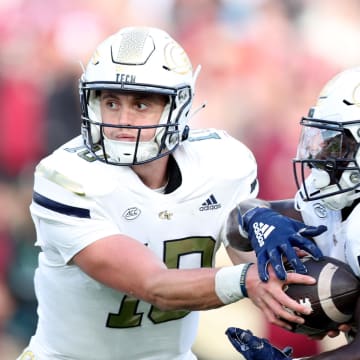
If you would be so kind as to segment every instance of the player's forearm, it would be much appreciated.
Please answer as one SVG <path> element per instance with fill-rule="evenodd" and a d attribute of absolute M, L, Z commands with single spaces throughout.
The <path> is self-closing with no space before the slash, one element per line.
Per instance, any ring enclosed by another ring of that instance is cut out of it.
<path fill-rule="evenodd" d="M 207 268 L 187 269 L 168 269 L 162 261 L 147 247 L 131 238 L 121 235 L 114 235 L 96 241 L 78 253 L 73 260 L 82 270 L 94 279 L 107 286 L 152 304 L 162 310 L 201 310 L 215 308 L 228 303 L 236 301 L 244 297 L 240 284 L 240 279 L 245 280 L 245 275 L 246 269 L 244 264 L 222 269 Z"/>
<path fill-rule="evenodd" d="M 291 199 L 271 201 L 267 201 L 259 199 L 253 199 L 242 202 L 230 212 L 226 225 L 226 236 L 229 242 L 230 246 L 238 250 L 243 251 L 251 251 L 252 249 L 250 242 L 247 238 L 241 235 L 239 231 L 239 210 L 242 216 L 244 214 L 249 210 L 256 207 L 267 207 L 272 209 L 278 212 L 283 215 L 290 217 L 297 220 L 301 220 L 301 216 L 300 212 L 296 211 L 294 207 L 294 201 Z"/>
<path fill-rule="evenodd" d="M 241 235 L 239 231 L 239 210 L 242 215 L 247 211 L 257 206 L 269 206 L 269 203 L 262 200 L 256 199 L 252 199 L 241 203 L 231 211 L 227 219 L 226 225 L 225 230 L 226 228 L 226 237 L 229 242 L 230 246 L 235 249 L 242 251 L 249 251 L 253 250 L 250 242 L 248 238 Z"/>
<path fill-rule="evenodd" d="M 215 275 L 218 269 L 208 268 L 200 269 L 170 269 L 162 271 L 156 274 L 152 278 L 147 285 L 146 300 L 162 310 L 177 310 L 181 309 L 190 310 L 203 310 L 215 308 L 223 305 L 215 291 Z"/>
<path fill-rule="evenodd" d="M 297 211 L 295 208 L 293 199 L 285 199 L 283 200 L 269 201 L 269 206 L 274 210 L 285 216 L 301 221 L 302 221 L 302 217 L 300 211 Z"/>

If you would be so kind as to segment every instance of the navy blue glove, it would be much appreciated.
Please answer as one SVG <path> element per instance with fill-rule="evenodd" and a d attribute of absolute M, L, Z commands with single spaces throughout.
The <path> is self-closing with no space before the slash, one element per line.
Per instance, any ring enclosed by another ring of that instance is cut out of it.
<path fill-rule="evenodd" d="M 227 329 L 226 334 L 228 338 L 236 350 L 243 355 L 246 360 L 292 360 L 291 353 L 292 355 L 292 347 L 287 347 L 282 351 L 275 347 L 270 344 L 268 340 L 254 336 L 250 330 L 245 330 L 238 328 L 231 327 Z"/>
<path fill-rule="evenodd" d="M 257 207 L 248 211 L 242 217 L 239 210 L 239 227 L 240 233 L 246 232 L 257 257 L 259 275 L 262 281 L 266 281 L 270 278 L 267 268 L 269 261 L 273 267 L 277 277 L 282 280 L 286 280 L 286 272 L 284 266 L 282 255 L 286 256 L 287 261 L 292 268 L 297 272 L 303 274 L 307 274 L 307 269 L 296 254 L 294 247 L 304 250 L 317 259 L 321 259 L 323 255 L 314 242 L 306 237 L 310 237 L 317 236 L 327 230 L 326 226 L 321 225 L 317 227 L 312 226 L 308 226 L 301 222 L 282 215 L 275 211 L 268 208 L 263 208 Z"/>

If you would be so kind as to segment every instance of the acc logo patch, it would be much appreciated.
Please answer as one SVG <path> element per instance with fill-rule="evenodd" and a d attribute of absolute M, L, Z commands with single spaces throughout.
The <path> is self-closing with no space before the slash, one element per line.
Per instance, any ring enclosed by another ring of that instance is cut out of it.
<path fill-rule="evenodd" d="M 133 207 L 129 208 L 124 212 L 122 216 L 127 220 L 133 220 L 137 218 L 141 213 L 141 210 L 136 207 Z"/>

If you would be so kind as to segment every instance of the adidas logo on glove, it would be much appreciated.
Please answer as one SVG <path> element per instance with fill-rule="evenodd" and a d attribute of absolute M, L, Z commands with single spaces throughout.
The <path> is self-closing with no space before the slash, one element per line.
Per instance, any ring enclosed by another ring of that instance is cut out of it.
<path fill-rule="evenodd" d="M 253 229 L 257 240 L 260 247 L 262 247 L 263 246 L 266 239 L 275 228 L 275 226 L 262 223 L 263 222 L 257 222 L 253 223 Z"/>
<path fill-rule="evenodd" d="M 239 229 L 240 235 L 244 236 L 242 229 L 246 231 L 252 247 L 256 254 L 258 264 L 259 274 L 262 281 L 269 281 L 269 274 L 267 270 L 269 262 L 272 266 L 278 278 L 282 280 L 286 280 L 287 274 L 283 265 L 282 256 L 271 256 L 274 250 L 280 254 L 285 256 L 295 271 L 302 274 L 306 274 L 306 267 L 298 258 L 293 249 L 295 247 L 306 251 L 315 258 L 319 259 L 323 256 L 320 250 L 310 238 L 322 234 L 328 227 L 321 225 L 316 227 L 307 225 L 300 221 L 285 216 L 271 209 L 263 207 L 256 207 L 249 210 L 242 216 L 239 210 Z"/>

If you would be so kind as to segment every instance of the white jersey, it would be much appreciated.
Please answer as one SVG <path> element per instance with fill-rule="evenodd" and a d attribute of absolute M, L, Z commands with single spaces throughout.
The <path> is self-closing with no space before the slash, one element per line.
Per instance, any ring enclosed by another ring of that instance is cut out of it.
<path fill-rule="evenodd" d="M 354 207 L 349 216 L 343 221 L 341 210 L 332 210 L 324 206 L 320 200 L 304 202 L 298 192 L 295 198 L 296 206 L 301 212 L 303 220 L 306 224 L 314 226 L 323 225 L 327 226 L 327 231 L 320 235 L 314 238 L 316 243 L 324 255 L 332 257 L 350 265 L 356 276 L 360 277 L 360 241 L 359 237 L 360 231 L 360 204 Z M 350 332 L 346 334 L 346 339 L 351 342 L 357 329 L 353 328 Z"/>
<path fill-rule="evenodd" d="M 304 202 L 297 193 L 296 200 L 297 206 L 300 210 L 304 221 L 307 225 L 312 225 L 314 226 L 323 225 L 327 226 L 327 231 L 320 235 L 314 238 L 318 246 L 322 251 L 324 255 L 336 258 L 350 265 L 355 274 L 360 278 L 360 241 L 359 237 L 360 231 L 360 205 L 356 206 L 346 220 L 342 220 L 342 215 L 340 210 L 333 210 L 329 209 L 322 204 L 321 200 L 315 201 Z"/>
<path fill-rule="evenodd" d="M 181 186 L 171 193 L 161 194 L 146 187 L 129 167 L 109 165 L 93 159 L 84 146 L 80 135 L 40 162 L 35 173 L 34 196 L 31 206 L 31 212 L 37 231 L 37 244 L 42 250 L 35 276 L 35 287 L 38 300 L 39 321 L 36 333 L 32 338 L 29 347 L 35 354 L 37 360 L 71 359 L 88 360 L 140 359 L 145 360 L 185 360 L 196 359 L 190 349 L 196 337 L 198 321 L 198 312 L 180 311 L 160 311 L 152 305 L 105 286 L 86 275 L 71 259 L 82 249 L 101 238 L 115 234 L 126 234 L 147 246 L 170 268 L 189 268 L 212 267 L 214 263 L 214 256 L 222 241 L 222 228 L 229 211 L 240 201 L 258 196 L 256 164 L 252 153 L 242 144 L 222 131 L 209 129 L 192 131 L 189 138 L 173 154 L 180 169 L 182 178 Z"/>

